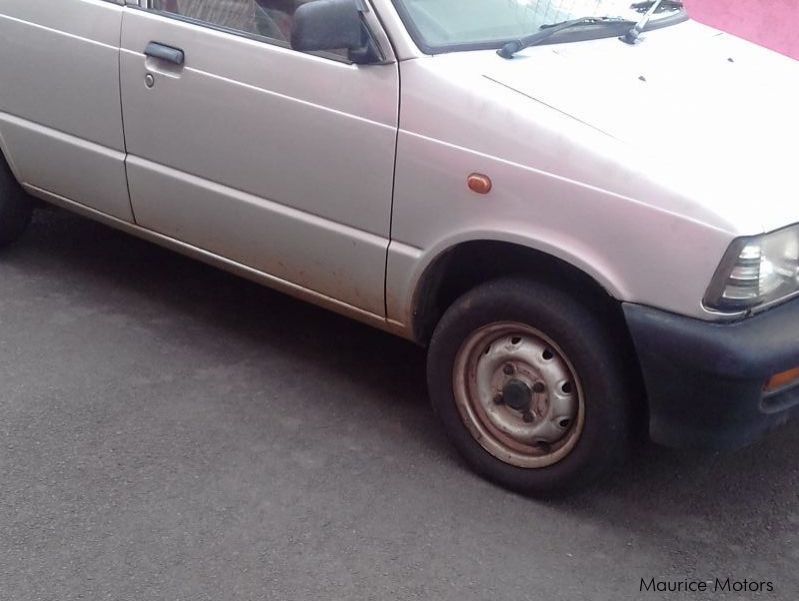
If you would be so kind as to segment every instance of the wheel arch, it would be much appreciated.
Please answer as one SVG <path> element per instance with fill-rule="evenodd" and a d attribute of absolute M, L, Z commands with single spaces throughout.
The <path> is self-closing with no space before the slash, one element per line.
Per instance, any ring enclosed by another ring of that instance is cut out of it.
<path fill-rule="evenodd" d="M 506 276 L 521 276 L 544 280 L 553 284 L 564 286 L 573 291 L 579 289 L 605 305 L 611 304 L 618 307 L 618 302 L 626 296 L 616 277 L 610 276 L 571 256 L 567 259 L 552 253 L 516 240 L 504 240 L 487 237 L 476 237 L 455 242 L 431 254 L 432 258 L 425 261 L 413 290 L 411 311 L 413 336 L 416 341 L 422 344 L 427 343 L 438 320 L 446 309 L 456 298 L 470 289 L 488 280 Z"/>

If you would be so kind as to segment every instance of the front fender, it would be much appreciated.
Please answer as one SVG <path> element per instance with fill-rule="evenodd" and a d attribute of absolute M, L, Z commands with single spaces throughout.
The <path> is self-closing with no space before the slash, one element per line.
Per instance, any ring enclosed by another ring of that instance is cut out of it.
<path fill-rule="evenodd" d="M 616 299 L 656 307 L 675 313 L 706 319 L 713 319 L 700 302 L 715 270 L 734 235 L 729 231 L 642 201 L 533 168 L 404 131 L 399 135 L 391 245 L 388 254 L 386 296 L 388 319 L 404 325 L 413 323 L 414 298 L 428 268 L 449 250 L 467 241 L 484 240 L 507 242 L 549 254 L 586 273 Z M 494 185 L 489 195 L 478 195 L 466 187 L 467 176 L 474 172 L 490 175 Z"/>

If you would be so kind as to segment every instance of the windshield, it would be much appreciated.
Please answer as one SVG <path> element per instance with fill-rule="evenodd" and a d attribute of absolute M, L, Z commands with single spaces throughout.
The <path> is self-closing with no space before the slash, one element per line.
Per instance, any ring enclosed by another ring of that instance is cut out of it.
<path fill-rule="evenodd" d="M 635 22 L 641 19 L 647 7 L 633 7 L 641 0 L 393 0 L 418 45 L 424 50 L 431 53 L 458 50 L 498 47 L 504 43 L 537 32 L 542 25 L 551 24 L 582 17 L 614 17 Z M 665 3 L 651 21 L 650 27 L 656 26 L 658 20 L 684 14 L 672 3 Z M 551 42 L 560 41 L 556 35 Z"/>

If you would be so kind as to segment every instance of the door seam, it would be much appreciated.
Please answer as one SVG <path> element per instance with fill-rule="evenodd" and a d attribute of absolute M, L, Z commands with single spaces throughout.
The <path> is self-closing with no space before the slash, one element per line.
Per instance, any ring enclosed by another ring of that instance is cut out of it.
<path fill-rule="evenodd" d="M 126 7 L 122 6 L 121 13 L 117 60 L 118 68 L 118 79 L 119 103 L 122 131 L 123 149 L 124 153 L 123 168 L 131 216 L 133 223 L 138 225 L 132 200 L 128 171 L 128 160 L 129 154 L 127 145 L 124 112 L 122 73 L 122 50 L 123 32 L 125 23 Z"/>

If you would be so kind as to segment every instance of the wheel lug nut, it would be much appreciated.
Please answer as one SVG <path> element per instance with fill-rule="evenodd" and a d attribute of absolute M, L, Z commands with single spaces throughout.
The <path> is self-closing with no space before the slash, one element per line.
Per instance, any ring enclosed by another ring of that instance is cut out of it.
<path fill-rule="evenodd" d="M 532 413 L 528 411 L 523 414 L 523 421 L 527 423 L 530 423 L 534 421 L 534 417 Z"/>
<path fill-rule="evenodd" d="M 546 388 L 545 384 L 544 383 L 539 381 L 539 382 L 534 383 L 533 387 L 532 388 L 533 392 L 540 394 L 541 393 L 545 392 Z"/>
<path fill-rule="evenodd" d="M 515 369 L 513 365 L 509 363 L 505 365 L 504 364 L 503 371 L 505 375 L 511 375 L 515 373 Z"/>
<path fill-rule="evenodd" d="M 504 401 L 503 396 L 500 392 L 494 396 L 493 401 L 495 404 L 499 405 L 503 404 Z"/>

